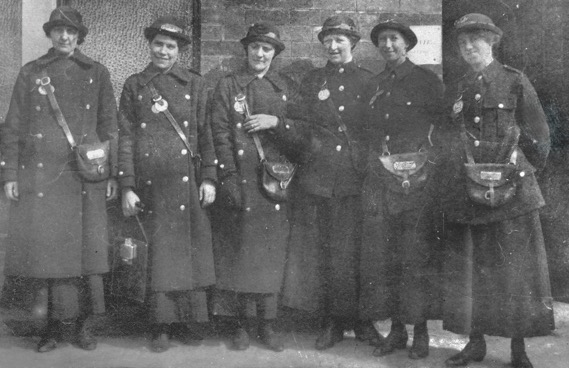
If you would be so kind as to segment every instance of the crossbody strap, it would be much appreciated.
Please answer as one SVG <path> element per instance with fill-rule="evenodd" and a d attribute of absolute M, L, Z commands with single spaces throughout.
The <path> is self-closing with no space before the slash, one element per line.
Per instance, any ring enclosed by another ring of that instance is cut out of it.
<path fill-rule="evenodd" d="M 167 101 L 160 95 L 156 89 L 151 80 L 148 84 L 150 90 L 152 94 L 152 99 L 155 104 L 162 107 L 155 109 L 159 111 L 157 112 L 162 112 L 167 118 L 170 123 L 177 133 L 187 148 L 191 158 L 197 157 L 194 153 L 187 138 L 185 134 L 169 110 Z"/>
<path fill-rule="evenodd" d="M 348 145 L 351 146 L 352 144 L 352 140 L 348 131 L 347 127 L 343 121 L 342 117 L 339 115 L 337 111 L 334 103 L 332 100 L 331 96 L 328 96 L 328 98 L 326 98 L 326 103 L 331 112 L 334 119 L 341 131 L 345 136 L 348 142 Z M 323 85 L 324 86 L 326 85 L 326 81 Z"/>
<path fill-rule="evenodd" d="M 234 77 L 233 80 L 236 90 L 242 91 L 235 97 L 235 102 L 243 105 L 244 116 L 248 119 L 251 115 L 247 101 L 246 96 L 238 85 Z M 262 145 L 259 137 L 257 133 L 251 133 L 255 145 L 258 152 L 259 158 L 261 162 L 264 162 L 266 159 Z"/>
<path fill-rule="evenodd" d="M 41 72 L 40 87 L 43 95 L 44 90 L 47 95 L 48 100 L 55 115 L 57 123 L 62 129 L 72 149 L 74 149 L 77 145 L 74 138 L 64 117 L 54 94 L 54 90 L 49 76 L 44 68 Z"/>

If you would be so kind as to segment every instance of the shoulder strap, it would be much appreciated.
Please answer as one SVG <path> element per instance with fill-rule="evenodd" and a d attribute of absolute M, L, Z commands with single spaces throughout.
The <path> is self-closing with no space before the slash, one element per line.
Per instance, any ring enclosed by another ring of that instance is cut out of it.
<path fill-rule="evenodd" d="M 64 117 L 54 94 L 54 90 L 51 84 L 51 81 L 45 69 L 42 69 L 41 73 L 40 86 L 46 93 L 48 97 L 49 102 L 55 115 L 57 123 L 62 129 L 72 149 L 74 149 L 77 145 L 74 138 Z"/>
<path fill-rule="evenodd" d="M 246 97 L 242 90 L 239 86 L 234 76 L 232 77 L 236 90 L 241 91 L 235 98 L 236 102 L 239 102 L 243 104 L 243 110 L 246 118 L 250 117 L 250 112 Z M 259 157 L 260 161 L 263 162 L 266 160 L 263 148 L 259 137 L 257 133 L 253 133 L 252 135 Z"/>
<path fill-rule="evenodd" d="M 348 142 L 348 145 L 351 146 L 352 142 L 350 135 L 349 135 L 347 126 L 346 126 L 341 117 L 336 110 L 336 108 L 333 102 L 330 95 L 327 99 L 326 97 L 326 103 L 331 112 L 334 119 L 341 131 L 345 136 Z"/>
<path fill-rule="evenodd" d="M 185 134 L 169 110 L 168 111 L 167 102 L 163 98 L 158 92 L 151 81 L 148 84 L 150 90 L 152 94 L 152 100 L 156 103 L 162 100 L 165 104 L 166 108 L 161 112 L 166 116 L 168 120 L 179 136 L 187 148 L 191 158 L 195 158 L 196 157 Z"/>

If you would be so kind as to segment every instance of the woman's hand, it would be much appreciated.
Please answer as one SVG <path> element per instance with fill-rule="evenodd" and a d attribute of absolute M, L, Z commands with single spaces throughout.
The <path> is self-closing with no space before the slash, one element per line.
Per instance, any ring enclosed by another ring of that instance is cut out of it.
<path fill-rule="evenodd" d="M 132 188 L 124 188 L 122 191 L 122 202 L 123 216 L 127 217 L 136 215 L 141 210 L 139 197 L 135 194 Z"/>
<path fill-rule="evenodd" d="M 6 181 L 4 185 L 4 190 L 7 198 L 14 201 L 18 201 L 19 197 L 18 182 L 14 181 Z"/>
<path fill-rule="evenodd" d="M 216 193 L 216 189 L 214 183 L 209 180 L 204 180 L 200 186 L 199 191 L 199 199 L 201 203 L 202 207 L 206 207 L 211 204 L 215 201 Z"/>
<path fill-rule="evenodd" d="M 278 119 L 276 116 L 263 114 L 259 114 L 255 115 L 252 115 L 245 120 L 243 127 L 247 133 L 255 133 L 264 130 L 273 129 L 278 126 Z"/>
<path fill-rule="evenodd" d="M 106 199 L 108 200 L 112 200 L 116 198 L 118 194 L 118 183 L 116 179 L 114 178 L 109 178 L 107 184 L 106 195 Z"/>

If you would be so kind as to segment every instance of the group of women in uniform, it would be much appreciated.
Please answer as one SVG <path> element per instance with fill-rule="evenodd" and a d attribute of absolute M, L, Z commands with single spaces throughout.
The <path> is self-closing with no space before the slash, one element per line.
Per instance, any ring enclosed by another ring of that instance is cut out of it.
<path fill-rule="evenodd" d="M 232 347 L 247 350 L 252 336 L 273 351 L 282 351 L 285 343 L 273 327 L 279 306 L 319 311 L 324 319 L 315 347 L 323 351 L 344 340 L 344 331 L 354 329 L 357 339 L 375 345 L 374 356 L 382 356 L 407 347 L 409 337 L 405 324 L 414 325 L 409 357 L 416 360 L 429 355 L 428 319 L 443 319 L 444 329 L 471 336 L 464 350 L 446 360 L 447 366 L 463 366 L 486 355 L 485 334 L 512 338 L 512 364 L 516 367 L 532 367 L 525 351 L 524 337 L 547 335 L 554 328 L 552 303 L 538 210 L 544 203 L 535 178 L 549 154 L 549 128 L 535 92 L 524 74 L 493 59 L 493 46 L 498 44 L 503 33 L 485 14 L 467 14 L 456 22 L 455 35 L 460 53 L 472 70 L 445 89 L 436 74 L 411 62 L 406 55 L 418 42 L 417 36 L 407 25 L 391 20 L 377 24 L 369 35 L 385 63 L 385 69 L 376 76 L 354 62 L 353 51 L 361 37 L 353 20 L 343 14 L 327 18 L 318 36 L 329 62 L 307 74 L 299 86 L 270 66 L 285 46 L 276 27 L 267 23 L 254 23 L 241 41 L 246 54 L 245 67 L 220 79 L 209 103 L 203 77 L 178 63 L 178 56 L 190 43 L 182 22 L 171 16 L 161 17 L 144 30 L 151 60 L 146 68 L 125 80 L 117 115 L 108 69 L 82 54 L 77 47 L 88 33 L 77 10 L 65 6 L 55 9 L 43 29 L 54 45 L 47 54 L 21 68 L 1 137 L 2 158 L 1 167 L 5 193 L 12 203 L 5 274 L 42 280 L 48 301 L 47 326 L 38 344 L 38 352 L 54 350 L 61 339 L 65 325 L 73 325 L 72 341 L 85 350 L 96 349 L 96 341 L 84 323 L 90 315 L 105 312 L 101 274 L 108 272 L 105 200 L 114 199 L 119 189 L 124 216 L 138 216 L 149 237 L 151 255 L 149 300 L 153 351 L 166 351 L 173 335 L 194 340 L 211 313 L 233 318 Z M 268 162 L 295 168 L 287 202 L 272 199 L 263 188 L 261 172 Z M 99 166 L 100 181 L 82 175 L 75 152 L 80 145 L 108 142 L 108 151 L 90 151 L 107 159 L 108 167 Z M 391 319 L 391 330 L 385 338 L 374 328 L 373 321 Z"/>

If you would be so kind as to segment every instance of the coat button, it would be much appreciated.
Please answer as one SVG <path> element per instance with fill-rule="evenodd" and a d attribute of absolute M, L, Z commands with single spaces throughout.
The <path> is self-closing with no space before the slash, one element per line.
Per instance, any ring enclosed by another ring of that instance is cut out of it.
<path fill-rule="evenodd" d="M 188 152 L 187 149 L 182 149 L 181 152 L 182 155 L 187 155 Z"/>
<path fill-rule="evenodd" d="M 43 198 L 44 196 L 45 195 L 41 192 L 40 192 L 36 195 L 40 198 Z"/>
<path fill-rule="evenodd" d="M 476 140 L 474 142 L 474 146 L 477 147 L 480 145 L 480 141 Z"/>
<path fill-rule="evenodd" d="M 386 97 L 390 97 L 391 93 L 389 90 L 386 94 Z"/>
<path fill-rule="evenodd" d="M 0 164 L 0 166 L 5 166 L 6 162 L 5 164 L 5 161 L 1 161 Z"/>
<path fill-rule="evenodd" d="M 290 125 L 288 124 L 286 124 L 285 127 L 285 129 L 289 130 L 290 129 Z"/>
<path fill-rule="evenodd" d="M 36 85 L 40 85 L 41 84 L 41 80 L 40 79 L 36 79 L 35 81 Z"/>
<path fill-rule="evenodd" d="M 474 121 L 475 123 L 479 123 L 481 119 L 479 118 L 481 117 L 478 116 L 474 117 Z"/>
<path fill-rule="evenodd" d="M 123 176 L 124 174 L 124 172 L 123 171 L 119 171 L 118 175 L 119 173 L 119 176 Z"/>
<path fill-rule="evenodd" d="M 405 103 L 407 104 L 405 105 L 409 106 L 413 103 L 410 101 L 409 101 Z"/>
<path fill-rule="evenodd" d="M 386 135 L 385 140 L 385 141 L 389 141 L 390 140 L 390 136 L 388 135 Z"/>
<path fill-rule="evenodd" d="M 481 80 L 482 79 L 482 75 L 479 75 L 477 78 L 477 80 Z"/>
<path fill-rule="evenodd" d="M 341 145 L 337 145 L 336 148 L 336 149 L 338 152 L 341 151 L 342 148 Z"/>
<path fill-rule="evenodd" d="M 525 177 L 525 171 L 521 171 L 519 174 L 520 177 Z"/>
<path fill-rule="evenodd" d="M 282 100 L 286 102 L 287 101 L 287 97 L 288 96 L 284 95 L 282 96 Z"/>
<path fill-rule="evenodd" d="M 181 211 L 184 211 L 186 207 L 184 206 L 186 205 L 181 205 L 180 208 Z"/>
<path fill-rule="evenodd" d="M 389 113 L 386 113 L 384 117 L 386 120 L 389 119 L 389 115 L 390 117 Z"/>
<path fill-rule="evenodd" d="M 250 207 L 246 207 L 245 210 L 246 212 L 250 212 L 251 210 L 251 208 Z"/>
<path fill-rule="evenodd" d="M 143 98 L 142 95 L 138 95 L 138 97 L 137 97 L 140 102 Z"/>
<path fill-rule="evenodd" d="M 145 158 L 146 157 L 149 157 L 149 153 L 144 153 Z"/>
<path fill-rule="evenodd" d="M 339 126 L 338 129 L 339 132 L 342 132 L 343 130 L 341 126 Z"/>
<path fill-rule="evenodd" d="M 242 128 L 242 124 L 241 123 L 237 123 L 236 126 L 237 129 L 241 129 Z"/>
<path fill-rule="evenodd" d="M 88 193 L 86 191 L 82 191 L 81 193 L 82 195 L 86 195 Z"/>
<path fill-rule="evenodd" d="M 25 169 L 25 165 L 21 165 L 21 169 Z"/>
<path fill-rule="evenodd" d="M 280 205 L 278 204 L 275 205 L 275 210 L 278 211 L 280 210 Z"/>
<path fill-rule="evenodd" d="M 214 162 L 215 165 L 219 164 L 218 163 L 218 159 L 215 159 Z"/>
<path fill-rule="evenodd" d="M 36 111 L 41 111 L 41 107 L 39 105 L 35 107 Z"/>
<path fill-rule="evenodd" d="M 339 106 L 338 110 L 341 112 L 344 111 L 345 107 L 344 109 L 344 106 Z"/>
<path fill-rule="evenodd" d="M 338 91 L 344 91 L 345 87 L 342 85 L 340 85 L 338 89 L 340 90 Z"/>
<path fill-rule="evenodd" d="M 188 182 L 189 179 L 188 176 L 184 176 L 182 179 L 183 182 Z"/>
<path fill-rule="evenodd" d="M 185 97 L 188 101 L 190 98 L 191 98 L 189 94 L 186 94 Z"/>
<path fill-rule="evenodd" d="M 246 178 L 245 180 L 244 178 L 241 182 L 242 184 L 246 184 L 247 182 Z"/>
<path fill-rule="evenodd" d="M 357 95 L 356 98 L 359 99 L 362 97 L 359 95 Z"/>
<path fill-rule="evenodd" d="M 244 154 L 244 150 L 240 149 L 240 151 L 239 149 L 237 153 L 240 157 L 241 156 Z"/>
<path fill-rule="evenodd" d="M 90 108 L 90 104 L 87 104 L 86 107 L 87 110 L 91 109 Z"/>
<path fill-rule="evenodd" d="M 188 127 L 189 124 L 188 121 L 184 121 L 183 123 L 184 127 Z"/>
<path fill-rule="evenodd" d="M 140 126 L 143 130 L 144 129 L 146 128 L 146 123 L 141 123 Z"/>
<path fill-rule="evenodd" d="M 151 182 L 153 181 L 150 180 L 146 181 L 147 186 L 148 185 L 151 185 L 153 183 Z"/>
<path fill-rule="evenodd" d="M 476 101 L 479 101 L 481 98 L 481 96 L 478 92 L 474 97 Z"/>
<path fill-rule="evenodd" d="M 339 73 L 343 73 L 345 71 L 344 68 L 340 68 L 339 71 Z"/>
<path fill-rule="evenodd" d="M 43 166 L 43 162 L 42 164 L 41 162 L 37 164 L 37 168 L 43 168 L 44 164 Z"/>
<path fill-rule="evenodd" d="M 224 164 L 220 164 L 219 166 L 222 170 L 224 168 Z"/>
<path fill-rule="evenodd" d="M 42 139 L 43 137 L 44 136 L 40 133 L 39 133 L 35 135 L 37 139 Z"/>
<path fill-rule="evenodd" d="M 498 106 L 500 109 L 504 108 L 504 106 L 501 102 Z"/>

